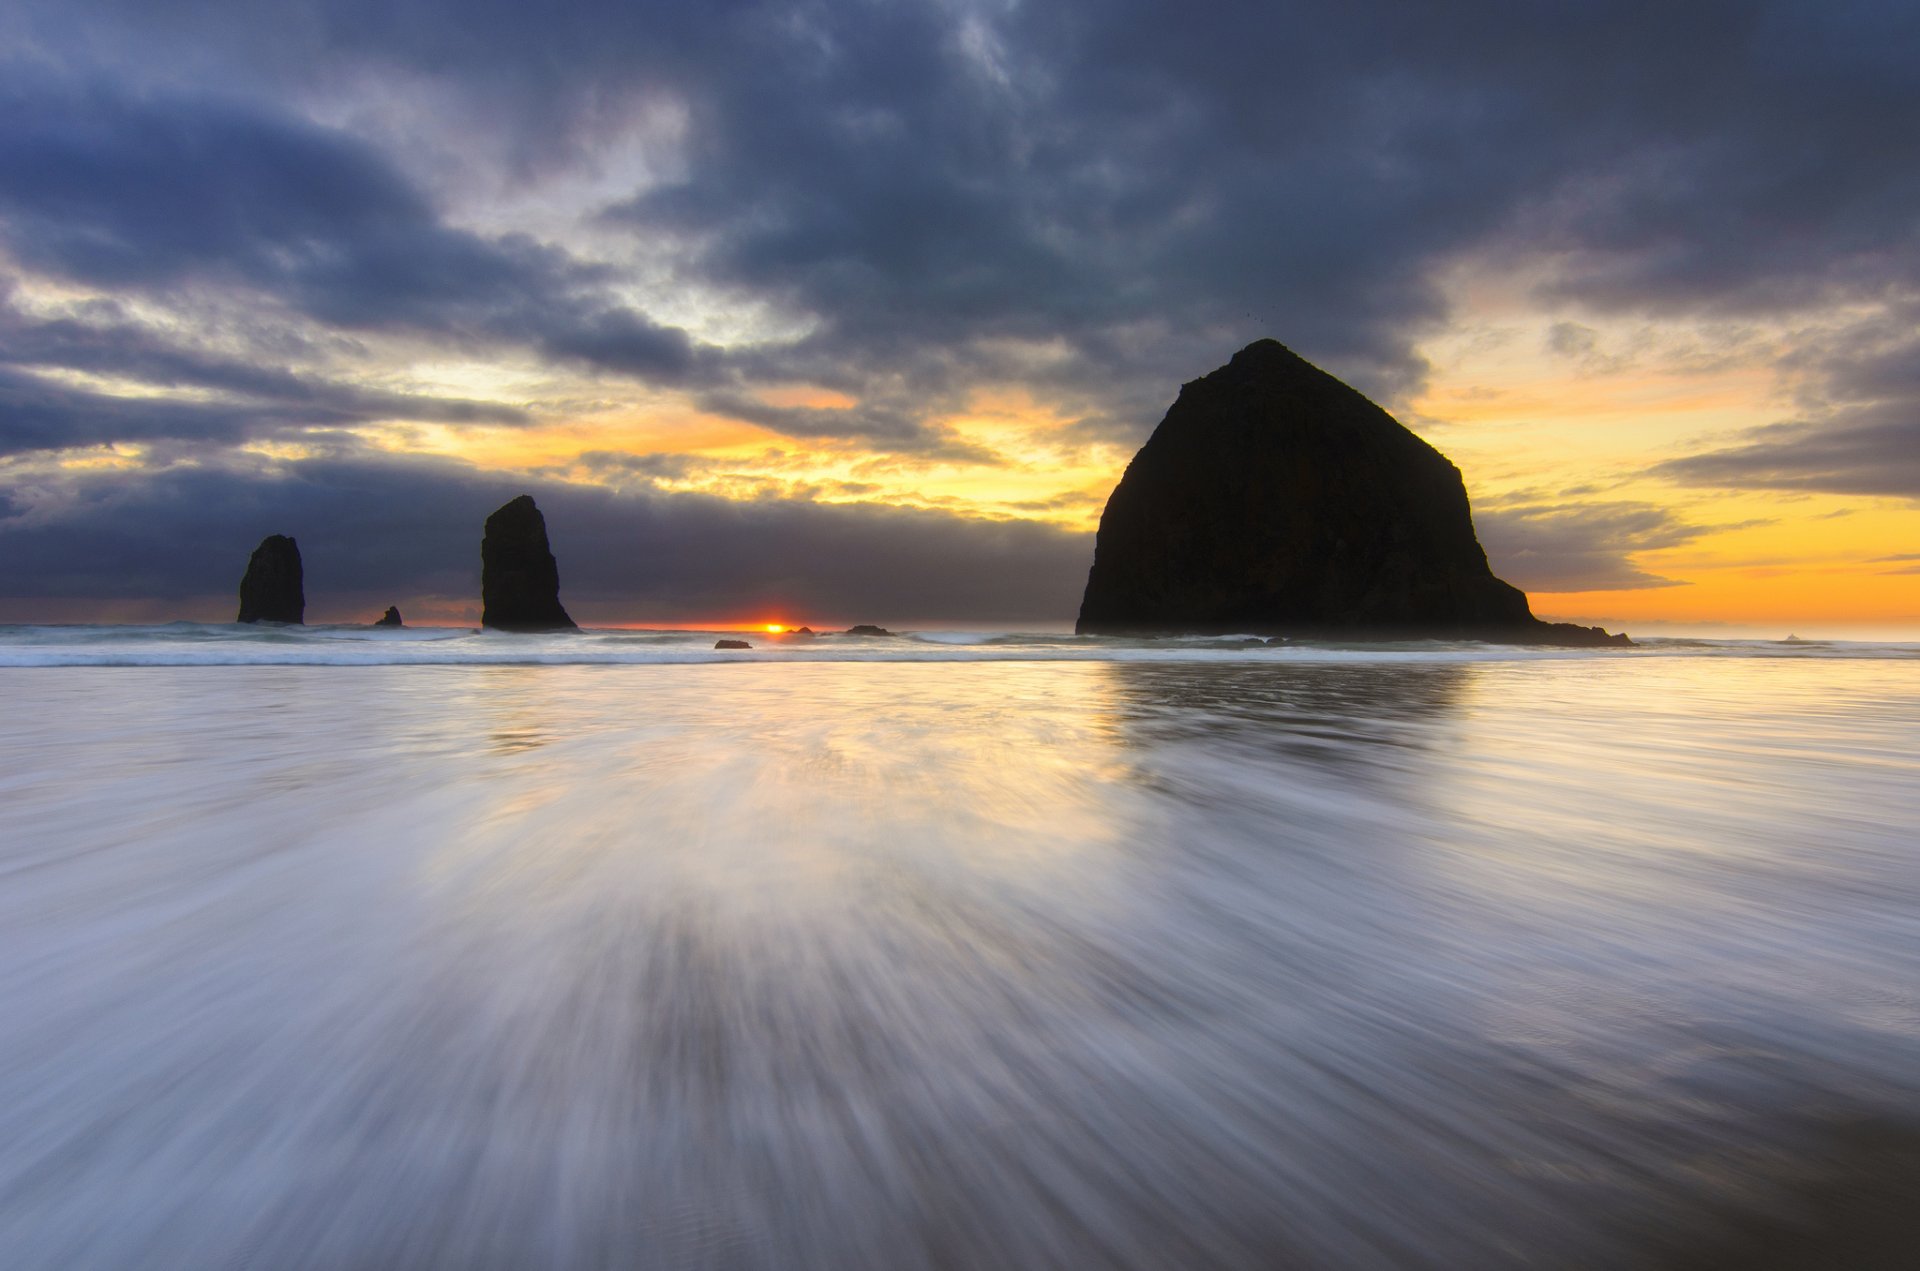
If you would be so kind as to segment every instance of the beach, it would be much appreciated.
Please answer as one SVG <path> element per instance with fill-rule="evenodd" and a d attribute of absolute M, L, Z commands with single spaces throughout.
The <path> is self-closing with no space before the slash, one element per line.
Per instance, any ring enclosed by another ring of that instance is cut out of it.
<path fill-rule="evenodd" d="M 1853 1266 L 1902 1255 L 1920 1150 L 1920 646 L 1677 641 L 1619 650 L 1254 645 L 954 633 L 711 650 L 714 633 L 514 637 L 434 630 L 0 629 L 0 1244 L 7 1267 L 1406 1267 L 1807 1265 L 1843 1246 Z"/>

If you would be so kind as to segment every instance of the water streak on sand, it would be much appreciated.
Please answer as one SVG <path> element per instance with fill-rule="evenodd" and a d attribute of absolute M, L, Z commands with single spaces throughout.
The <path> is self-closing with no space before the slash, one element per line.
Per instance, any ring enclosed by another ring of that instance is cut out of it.
<path fill-rule="evenodd" d="M 0 1241 L 8 1268 L 1191 1267 L 1712 1266 L 1847 1247 L 1851 1266 L 1911 1248 L 1920 1117 L 1920 660 L 1726 654 L 1190 649 L 1171 661 L 1100 643 L 1095 661 L 991 661 L 973 644 L 956 661 L 755 665 L 0 667 Z M 274 633 L 249 644 L 210 628 L 117 636 L 116 650 L 413 650 L 495 642 L 463 633 Z M 587 644 L 691 660 L 688 638 L 611 632 Z M 59 651 L 62 635 L 11 631 L 0 646 Z M 936 641 L 885 656 L 940 656 Z"/>

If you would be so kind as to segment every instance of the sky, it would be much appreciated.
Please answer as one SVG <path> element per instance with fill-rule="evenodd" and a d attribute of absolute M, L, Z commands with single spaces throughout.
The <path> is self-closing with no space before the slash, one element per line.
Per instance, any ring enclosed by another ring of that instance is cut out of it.
<path fill-rule="evenodd" d="M 311 621 L 367 621 L 397 603 L 412 622 L 477 620 L 479 527 L 494 506 L 531 492 L 546 514 L 569 610 L 587 624 L 1067 625 L 1076 613 L 1104 497 L 1179 390 L 1257 338 L 1274 337 L 1373 396 L 1462 468 L 1490 562 L 1546 616 L 1645 631 L 1920 635 L 1920 9 L 1909 0 L 1403 3 L 859 0 L 814 3 L 612 0 L 13 0 L 0 11 L 0 621 L 228 620 L 249 550 L 271 532 L 300 540 Z"/>

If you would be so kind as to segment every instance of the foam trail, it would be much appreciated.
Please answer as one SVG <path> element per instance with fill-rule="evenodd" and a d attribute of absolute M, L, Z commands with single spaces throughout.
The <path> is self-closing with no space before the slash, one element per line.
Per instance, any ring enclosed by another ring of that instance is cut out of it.
<path fill-rule="evenodd" d="M 797 662 L 999 661 L 1292 663 L 1457 662 L 1675 657 L 1920 659 L 1920 643 L 1647 640 L 1637 649 L 1563 649 L 1430 641 L 1391 643 L 1295 642 L 1269 646 L 1254 636 L 1135 639 L 1039 633 L 936 631 L 904 633 L 898 637 L 776 636 L 763 633 L 597 629 L 535 635 L 462 628 L 335 626 L 278 627 L 253 625 L 176 623 L 153 626 L 0 626 L 0 666 L 249 666 L 606 665 Z M 715 650 L 720 637 L 745 638 L 755 647 L 746 651 Z"/>
<path fill-rule="evenodd" d="M 0 668 L 0 1246 L 8 1269 L 191 1267 L 353 1268 L 1566 1267 L 1775 1265 L 1796 1239 L 1845 1266 L 1910 1254 L 1920 1126 L 1920 662 L 1676 655 L 1400 659 L 1313 660 L 826 662 L 755 665 Z M 417 636 L 364 648 L 439 648 L 467 639 Z M 230 647 L 218 630 L 156 639 Z M 301 650 L 362 645 L 303 634 Z"/>

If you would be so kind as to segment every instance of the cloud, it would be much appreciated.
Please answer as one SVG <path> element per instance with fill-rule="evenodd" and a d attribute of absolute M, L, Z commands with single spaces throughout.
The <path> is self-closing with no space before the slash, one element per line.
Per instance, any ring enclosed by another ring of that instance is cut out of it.
<path fill-rule="evenodd" d="M 159 439 L 198 440 L 227 444 L 251 438 L 388 420 L 514 425 L 529 422 L 529 413 L 511 404 L 381 390 L 342 379 L 296 373 L 265 358 L 222 355 L 183 345 L 165 334 L 126 318 L 117 305 L 98 303 L 74 307 L 71 315 L 39 321 L 12 307 L 0 295 L 0 453 Z M 61 371 L 136 383 L 149 390 L 146 396 L 78 389 L 41 373 Z"/>
<path fill-rule="evenodd" d="M 1207 19 L 1149 0 L 910 4 L 753 0 L 635 5 L 618 0 L 210 0 L 192 5 L 14 0 L 0 26 L 10 59 L 0 82 L 0 248 L 37 283 L 138 297 L 188 329 L 205 305 L 364 344 L 362 362 L 297 366 L 254 345 L 218 350 L 99 312 L 10 334 L 0 434 L 13 449 L 164 436 L 228 471 L 216 447 L 391 413 L 450 422 L 507 423 L 531 405 L 383 399 L 362 372 L 437 356 L 532 358 L 559 400 L 614 400 L 638 378 L 787 436 L 985 463 L 993 458 L 938 428 L 981 384 L 1026 388 L 1084 439 L 1142 440 L 1178 388 L 1257 336 L 1273 335 L 1390 403 L 1421 384 L 1420 339 L 1449 318 L 1443 279 L 1465 261 L 1535 267 L 1544 297 L 1592 312 L 1767 321 L 1797 330 L 1809 427 L 1760 433 L 1659 469 L 1678 481 L 1913 495 L 1913 359 L 1896 334 L 1920 283 L 1911 209 L 1920 203 L 1920 135 L 1888 122 L 1920 117 L 1920 82 L 1909 65 L 1920 22 L 1913 5 L 1736 0 L 1578 5 L 1240 4 Z M 1517 574 L 1643 586 L 1629 553 L 1671 527 L 1589 518 L 1598 552 L 1547 539 L 1582 527 L 1551 510 L 1487 512 L 1543 536 Z M 1879 311 L 1885 331 L 1851 350 L 1804 334 L 1824 305 Z M 765 406 L 756 389 L 804 382 L 857 398 L 847 410 Z M 212 401 L 110 399 L 71 374 L 117 374 Z M 1561 353 L 1597 371 L 1611 352 L 1570 323 L 1550 337 Z M 653 118 L 666 120 L 634 158 L 614 143 Z"/>
<path fill-rule="evenodd" d="M 1778 424 L 1750 430 L 1741 444 L 1662 462 L 1651 470 L 1656 475 L 1690 485 L 1793 490 L 1920 499 L 1920 418 L 1909 404 L 1892 418 L 1872 410 L 1849 412 L 1826 424 Z"/>
<path fill-rule="evenodd" d="M 996 465 L 1002 461 L 992 450 L 962 440 L 947 429 L 932 425 L 902 408 L 883 403 L 865 403 L 845 409 L 770 405 L 737 388 L 703 392 L 696 400 L 704 411 L 754 424 L 796 439 L 861 438 L 893 451 L 975 465 Z"/>
<path fill-rule="evenodd" d="M 1548 329 L 1545 342 L 1546 352 L 1573 364 L 1581 373 L 1590 375 L 1616 373 L 1631 365 L 1633 358 L 1625 352 L 1609 353 L 1601 348 L 1599 331 L 1582 324 L 1563 320 L 1553 323 Z"/>
<path fill-rule="evenodd" d="M 1803 417 L 1745 431 L 1730 444 L 1658 464 L 1655 475 L 1686 484 L 1804 491 L 1920 499 L 1920 339 L 1914 332 L 1920 321 L 1920 293 L 1801 335 L 1782 368 L 1796 384 Z"/>
<path fill-rule="evenodd" d="M 331 101 L 341 93 L 441 101 L 418 148 L 503 144 L 528 183 L 575 165 L 650 103 L 671 102 L 686 121 L 672 162 L 609 210 L 613 218 L 686 243 L 698 274 L 780 297 L 824 322 L 820 349 L 913 348 L 960 333 L 1066 337 L 1110 374 L 1129 328 L 1158 317 L 1171 371 L 1192 374 L 1198 351 L 1268 333 L 1349 367 L 1408 371 L 1406 335 L 1437 314 L 1428 265 L 1491 244 L 1564 252 L 1566 293 L 1630 307 L 1760 304 L 1913 273 L 1905 209 L 1920 177 L 1912 136 L 1885 123 L 1911 114 L 1920 92 L 1899 52 L 1920 39 L 1920 19 L 1898 4 L 1701 1 L 1682 10 L 1649 0 L 1593 6 L 1260 5 L 1206 23 L 1148 0 L 1038 5 L 766 3 L 625 5 L 612 0 L 559 0 L 539 8 L 445 0 L 219 0 L 192 6 L 21 0 L 37 40 L 137 82 L 219 79 L 257 96 Z M 405 195 L 364 171 L 355 185 L 404 219 Z"/>
<path fill-rule="evenodd" d="M 677 382 L 693 373 L 699 353 L 690 337 L 610 299 L 606 271 L 520 233 L 490 237 L 448 225 L 405 177 L 365 142 L 258 102 L 172 91 L 132 97 L 104 84 L 76 85 L 12 66 L 0 99 L 9 126 L 0 132 L 0 244 L 30 272 L 101 288 L 167 293 L 191 286 L 246 290 L 323 324 L 354 331 L 413 330 L 446 338 L 525 344 L 552 356 L 648 378 Z"/>
<path fill-rule="evenodd" d="M 928 414 L 955 408 L 966 396 L 959 383 L 874 393 L 875 401 L 846 412 L 769 407 L 752 397 L 750 379 L 835 378 L 788 355 L 732 355 L 617 300 L 618 272 L 519 234 L 490 237 L 450 226 L 402 175 L 360 139 L 259 104 L 171 91 L 135 97 L 106 86 L 83 88 L 24 73 L 0 92 L 11 126 L 0 134 L 0 242 L 30 274 L 145 296 L 192 324 L 197 295 L 282 309 L 334 332 L 434 337 L 457 348 L 519 346 L 554 362 L 703 390 L 716 410 L 798 438 L 861 438 L 877 449 L 934 454 L 961 462 L 992 463 L 996 457 L 926 422 Z M 4 313 L 5 358 L 18 364 L 128 375 L 153 383 L 229 390 L 310 411 L 281 410 L 248 428 L 226 410 L 208 412 L 209 439 L 333 420 L 321 405 L 358 418 L 382 409 L 381 394 L 304 382 L 260 357 L 215 359 L 174 345 L 97 303 L 50 322 Z M 385 409 L 443 422 L 522 422 L 528 414 L 514 407 L 387 394 Z M 72 443 L 144 437 L 160 426 L 147 417 L 163 414 L 180 435 L 193 412 L 158 405 L 141 412 L 112 408 L 75 433 Z M 42 411 L 34 427 L 15 426 L 10 435 L 54 446 L 53 412 Z M 138 426 L 112 435 L 116 419 Z"/>
<path fill-rule="evenodd" d="M 116 442 L 195 441 L 231 446 L 264 431 L 268 423 L 256 407 L 151 398 L 129 398 L 74 389 L 0 366 L 0 455 L 51 449 L 105 445 Z M 285 423 L 320 424 L 340 421 L 310 410 L 281 416 Z"/>
<path fill-rule="evenodd" d="M 1476 529 L 1495 574 L 1528 592 L 1575 592 L 1636 589 L 1682 585 L 1683 581 L 1652 574 L 1631 561 L 1635 553 L 1684 545 L 1718 528 L 1685 524 L 1672 511 L 1652 504 L 1624 501 L 1599 503 L 1529 503 L 1483 506 L 1473 512 Z"/>
<path fill-rule="evenodd" d="M 477 601 L 479 529 L 490 511 L 521 491 L 534 494 L 547 518 L 570 610 L 584 621 L 696 621 L 784 614 L 833 620 L 1066 622 L 1073 616 L 1091 558 L 1091 537 L 1027 522 L 974 520 L 930 511 L 772 499 L 738 503 L 700 495 L 629 491 L 488 473 L 454 462 L 361 455 L 280 463 L 235 458 L 223 463 L 170 466 L 131 482 L 124 473 L 69 473 L 0 483 L 0 593 L 29 610 L 35 601 L 70 598 L 104 601 L 178 597 L 205 606 L 232 593 L 251 547 L 268 533 L 290 533 L 300 541 L 315 612 L 351 615 L 426 598 Z"/>

